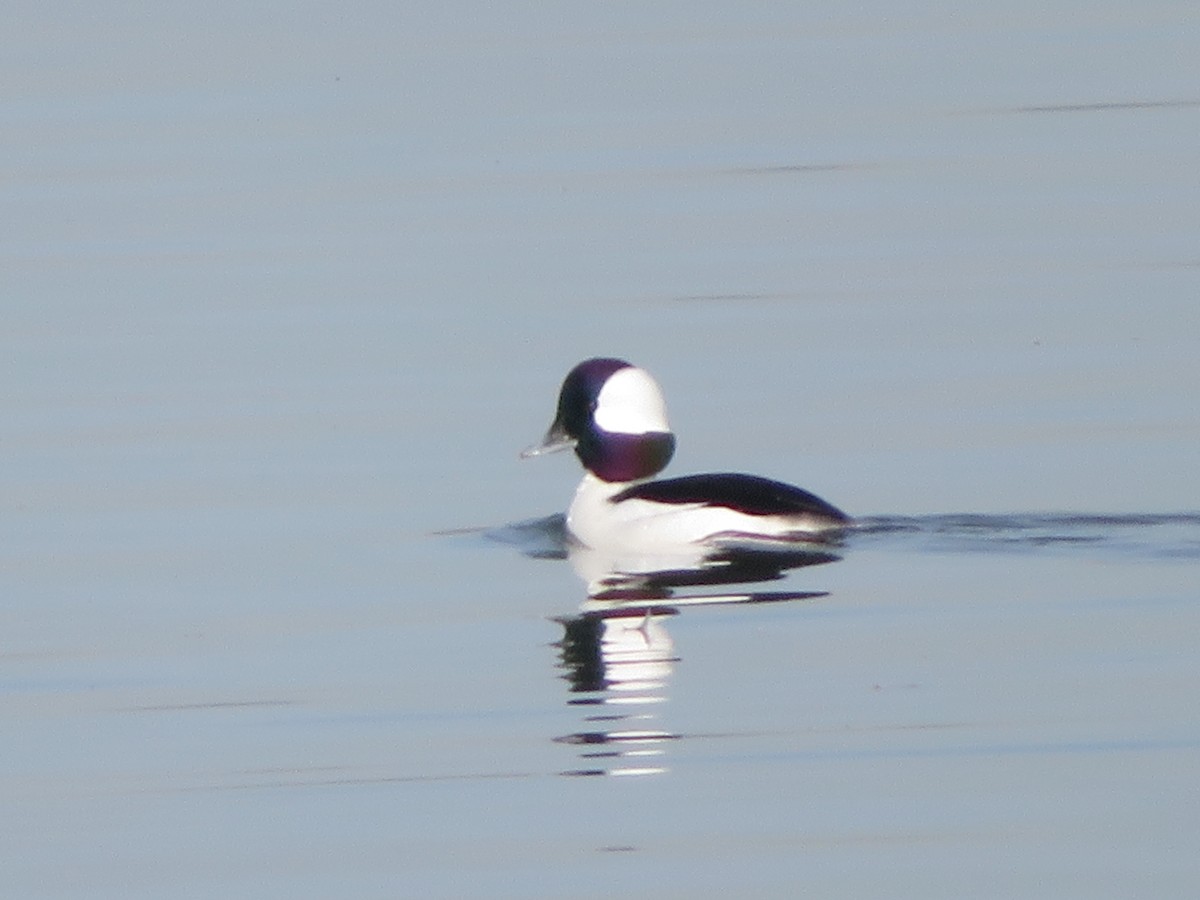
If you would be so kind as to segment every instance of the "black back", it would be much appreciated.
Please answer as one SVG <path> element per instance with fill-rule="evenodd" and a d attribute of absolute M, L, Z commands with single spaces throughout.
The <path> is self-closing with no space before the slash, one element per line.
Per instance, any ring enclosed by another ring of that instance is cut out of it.
<path fill-rule="evenodd" d="M 667 503 L 698 503 L 710 506 L 719 506 L 752 515 L 814 515 L 849 524 L 850 518 L 840 510 L 818 497 L 793 485 L 756 476 L 734 473 L 714 473 L 659 480 L 634 485 L 611 497 L 612 503 L 634 498 Z"/>

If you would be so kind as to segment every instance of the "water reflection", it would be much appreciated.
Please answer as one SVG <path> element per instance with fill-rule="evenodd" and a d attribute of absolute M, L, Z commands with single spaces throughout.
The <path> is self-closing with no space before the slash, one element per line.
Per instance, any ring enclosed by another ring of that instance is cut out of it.
<path fill-rule="evenodd" d="M 578 614 L 555 619 L 564 629 L 557 645 L 560 666 L 569 688 L 568 704 L 583 713 L 579 729 L 554 740 L 579 747 L 581 765 L 562 774 L 576 776 L 625 776 L 665 773 L 667 745 L 681 737 L 660 722 L 677 654 L 666 623 L 686 606 L 792 601 L 824 596 L 824 592 L 748 589 L 751 585 L 782 579 L 787 570 L 837 560 L 830 543 L 794 544 L 683 551 L 670 555 L 615 555 L 567 541 L 560 516 L 510 527 L 494 537 L 519 545 L 526 554 L 539 558 L 566 558 L 587 588 Z M 720 590 L 736 585 L 739 591 Z"/>
<path fill-rule="evenodd" d="M 656 707 L 666 701 L 666 690 L 675 660 L 674 644 L 664 622 L 675 610 L 650 608 L 643 610 L 614 610 L 610 613 L 596 612 L 556 619 L 564 628 L 563 638 L 556 644 L 572 697 L 567 702 L 583 710 L 583 729 L 555 739 L 561 743 L 579 745 L 584 766 L 564 773 L 570 775 L 636 775 L 657 774 L 666 770 L 660 758 L 664 753 L 664 745 L 678 736 L 658 726 Z"/>

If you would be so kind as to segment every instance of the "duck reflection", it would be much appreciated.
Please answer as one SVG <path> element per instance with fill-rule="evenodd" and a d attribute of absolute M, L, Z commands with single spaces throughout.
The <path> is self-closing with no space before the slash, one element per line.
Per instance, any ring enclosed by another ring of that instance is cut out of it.
<path fill-rule="evenodd" d="M 489 538 L 516 546 L 527 556 L 542 559 L 566 559 L 587 588 L 578 614 L 554 619 L 564 628 L 562 638 L 554 644 L 569 692 L 568 704 L 582 712 L 581 728 L 554 740 L 578 747 L 582 765 L 562 773 L 571 776 L 647 775 L 665 772 L 666 747 L 681 736 L 662 725 L 658 717 L 667 699 L 674 664 L 679 660 L 666 623 L 687 607 L 796 601 L 826 596 L 826 591 L 760 590 L 756 585 L 783 579 L 789 570 L 838 561 L 839 540 L 827 538 L 802 541 L 749 540 L 716 548 L 691 546 L 669 554 L 632 554 L 582 546 L 569 538 L 562 514 L 490 530 Z"/>
<path fill-rule="evenodd" d="M 584 729 L 555 739 L 561 743 L 581 745 L 580 756 L 588 766 L 563 773 L 571 775 L 646 775 L 666 771 L 656 760 L 663 754 L 663 744 L 676 738 L 675 734 L 657 727 L 655 706 L 662 703 L 675 658 L 673 642 L 663 622 L 675 611 L 650 608 L 589 613 L 555 620 L 563 626 L 564 634 L 557 646 L 572 696 L 567 703 L 584 709 Z"/>
<path fill-rule="evenodd" d="M 829 542 L 697 550 L 673 556 L 641 556 L 615 555 L 567 542 L 564 553 L 588 590 L 578 615 L 556 619 L 565 631 L 557 645 L 565 678 L 571 689 L 570 705 L 584 709 L 583 729 L 556 739 L 563 743 L 579 745 L 584 766 L 564 773 L 571 775 L 645 775 L 665 772 L 665 746 L 680 736 L 661 726 L 658 716 L 666 697 L 673 666 L 679 659 L 666 623 L 686 606 L 791 601 L 824 596 L 824 592 L 743 590 L 724 593 L 713 588 L 748 585 L 781 579 L 791 569 L 838 560 Z"/>

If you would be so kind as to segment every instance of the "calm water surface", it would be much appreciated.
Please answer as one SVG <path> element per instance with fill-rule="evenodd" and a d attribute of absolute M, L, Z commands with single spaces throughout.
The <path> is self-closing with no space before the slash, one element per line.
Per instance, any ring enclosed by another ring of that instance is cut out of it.
<path fill-rule="evenodd" d="M 200 9 L 15 8 L 2 53 L 0 431 L 0 893 L 17 897 L 452 896 L 1195 897 L 1200 836 L 1198 361 L 1200 18 L 1187 4 L 1061 4 L 967 10 L 920 2 L 888 15 L 827 9 L 611 5 L 553 16 L 536 6 L 339 10 L 256 3 Z M 544 431 L 561 377 L 579 358 L 625 355 L 663 382 L 681 445 L 671 472 L 740 469 L 800 483 L 864 520 L 835 560 L 747 587 L 779 602 L 700 604 L 728 587 L 695 587 L 627 617 L 597 618 L 572 562 L 496 534 L 565 508 L 578 473 L 572 458 L 520 463 L 515 454 Z"/>

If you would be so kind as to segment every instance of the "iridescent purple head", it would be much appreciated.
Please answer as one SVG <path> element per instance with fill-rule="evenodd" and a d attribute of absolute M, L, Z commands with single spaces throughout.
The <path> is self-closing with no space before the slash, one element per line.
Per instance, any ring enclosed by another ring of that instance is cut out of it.
<path fill-rule="evenodd" d="M 583 465 L 597 477 L 610 482 L 625 482 L 648 478 L 666 467 L 674 451 L 675 441 L 667 420 L 665 404 L 661 390 L 649 373 L 622 360 L 610 358 L 593 358 L 578 364 L 567 376 L 560 391 L 556 416 L 542 444 L 526 451 L 522 456 L 532 456 L 572 447 Z"/>

